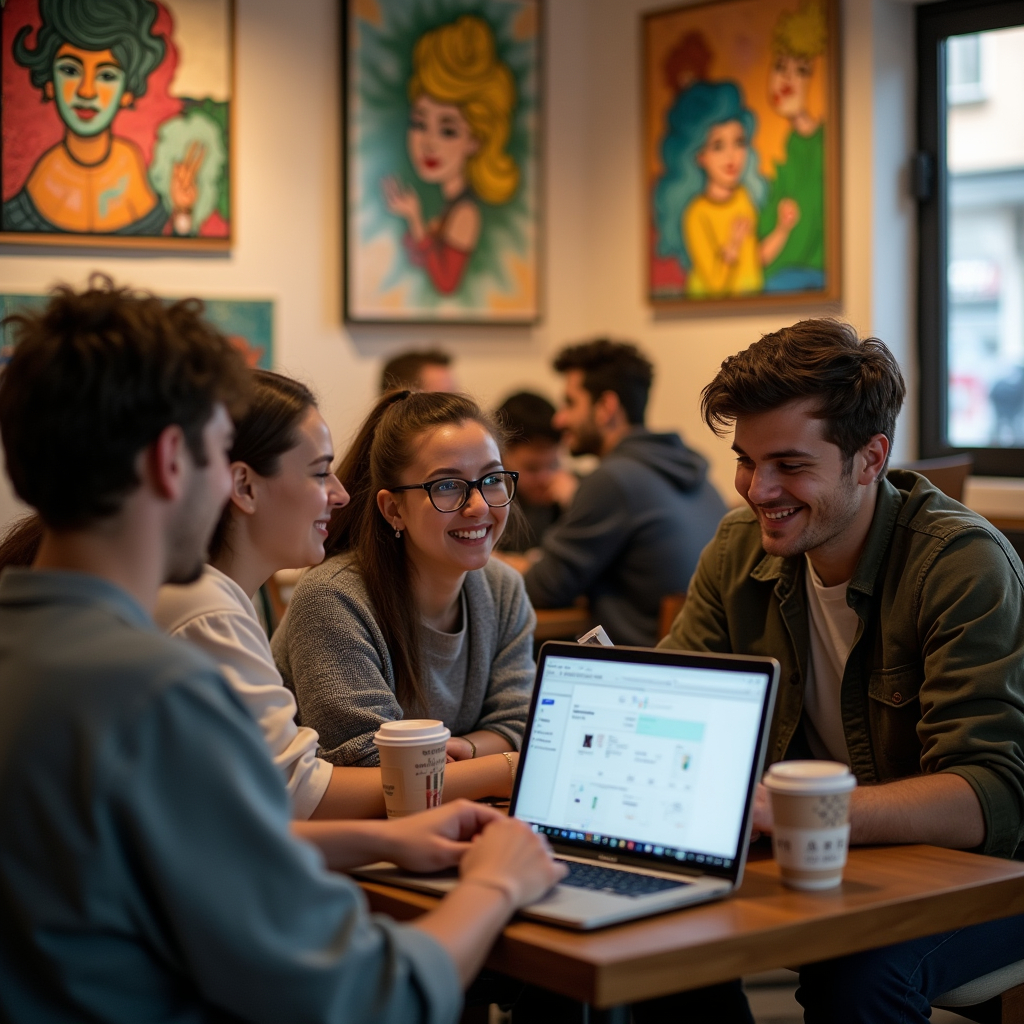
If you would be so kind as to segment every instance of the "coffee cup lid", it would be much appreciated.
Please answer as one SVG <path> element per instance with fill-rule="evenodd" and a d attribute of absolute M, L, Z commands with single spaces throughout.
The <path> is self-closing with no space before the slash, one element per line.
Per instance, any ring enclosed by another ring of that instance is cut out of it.
<path fill-rule="evenodd" d="M 794 760 L 774 763 L 769 769 L 764 779 L 765 786 L 771 790 L 789 793 L 802 793 L 827 794 L 848 792 L 856 787 L 857 782 L 847 765 L 838 762 L 819 760 Z"/>
<path fill-rule="evenodd" d="M 376 745 L 405 746 L 447 740 L 451 734 L 449 729 L 439 720 L 421 720 L 410 719 L 382 723 L 372 740 Z"/>

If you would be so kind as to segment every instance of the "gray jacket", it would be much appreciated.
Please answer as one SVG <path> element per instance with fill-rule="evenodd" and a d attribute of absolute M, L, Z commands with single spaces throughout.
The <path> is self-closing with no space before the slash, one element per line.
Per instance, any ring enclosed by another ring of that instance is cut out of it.
<path fill-rule="evenodd" d="M 569 606 L 580 594 L 589 598 L 593 619 L 605 626 L 614 644 L 651 646 L 658 640 L 657 627 L 661 598 L 666 594 L 686 591 L 703 547 L 711 540 L 726 509 L 721 498 L 706 476 L 707 460 L 685 446 L 677 433 L 654 434 L 640 427 L 621 442 L 580 485 L 573 502 L 563 517 L 548 531 L 542 543 L 543 557 L 526 575 L 526 589 L 535 607 Z"/>
<path fill-rule="evenodd" d="M 349 555 L 338 555 L 307 571 L 297 585 L 286 615 L 272 640 L 272 649 L 285 684 L 295 692 L 301 723 L 320 733 L 321 756 L 337 765 L 374 766 L 380 762 L 371 738 L 382 722 L 401 719 L 405 712 L 398 702 L 391 656 L 371 606 L 360 573 L 350 566 Z M 482 728 L 506 737 L 518 750 L 524 733 L 535 669 L 532 657 L 532 640 L 536 619 L 519 574 L 503 563 L 493 559 L 482 569 L 467 573 L 463 587 L 467 652 L 460 662 L 465 668 L 461 678 L 449 678 L 441 661 L 433 665 L 430 646 L 424 647 L 424 684 L 429 704 L 415 715 L 439 719 L 457 736 Z"/>

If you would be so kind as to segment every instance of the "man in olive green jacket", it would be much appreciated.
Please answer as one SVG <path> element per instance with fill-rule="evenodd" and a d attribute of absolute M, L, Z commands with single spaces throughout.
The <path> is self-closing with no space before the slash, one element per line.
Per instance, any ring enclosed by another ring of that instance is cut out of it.
<path fill-rule="evenodd" d="M 991 525 L 910 471 L 886 472 L 896 420 L 906 391 L 895 358 L 877 338 L 860 341 L 851 326 L 833 320 L 809 320 L 775 332 L 726 362 L 703 394 L 702 413 L 720 435 L 733 426 L 737 490 L 749 506 L 728 514 L 700 559 L 685 605 L 663 647 L 774 656 L 783 668 L 769 742 L 767 761 L 810 756 L 844 761 L 859 778 L 851 807 L 851 843 L 929 843 L 1011 857 L 1024 837 L 1024 569 L 1014 551 Z M 930 998 L 1024 957 L 1024 918 L 1012 918 L 803 968 L 798 996 L 806 1009 L 805 1021 L 928 1021 Z M 754 826 L 771 832 L 771 807 L 760 790 Z"/>

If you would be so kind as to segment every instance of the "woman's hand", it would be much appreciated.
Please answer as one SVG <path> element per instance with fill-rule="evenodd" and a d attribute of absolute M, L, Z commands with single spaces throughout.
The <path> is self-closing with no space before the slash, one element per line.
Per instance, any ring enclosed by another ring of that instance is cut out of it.
<path fill-rule="evenodd" d="M 387 848 L 384 855 L 404 869 L 419 872 L 436 872 L 456 865 L 472 847 L 471 840 L 490 824 L 507 821 L 504 814 L 488 806 L 458 799 L 449 804 L 400 819 L 392 819 L 385 823 Z"/>
<path fill-rule="evenodd" d="M 406 186 L 395 176 L 388 176 L 382 180 L 382 190 L 385 201 L 390 212 L 405 219 L 415 240 L 419 241 L 424 235 L 421 204 L 419 196 L 415 189 Z"/>
<path fill-rule="evenodd" d="M 506 818 L 499 814 L 497 819 L 485 825 L 481 833 L 475 838 L 460 864 L 460 877 L 463 883 L 479 885 L 505 892 L 515 910 L 540 898 L 565 876 L 568 868 L 554 860 L 550 847 L 544 836 L 533 832 L 529 825 L 515 818 Z"/>
<path fill-rule="evenodd" d="M 474 747 L 469 741 L 462 737 L 452 737 L 447 742 L 446 748 L 447 756 L 447 761 L 459 761 L 472 759 L 475 755 Z"/>
<path fill-rule="evenodd" d="M 183 160 L 173 164 L 170 186 L 170 194 L 173 211 L 177 213 L 191 213 L 198 197 L 197 176 L 205 159 L 206 151 L 205 146 L 195 139 L 190 144 Z"/>
<path fill-rule="evenodd" d="M 792 198 L 784 198 L 779 202 L 777 210 L 777 222 L 779 226 L 788 231 L 792 230 L 799 220 L 800 216 L 800 212 L 798 204 Z"/>
<path fill-rule="evenodd" d="M 736 217 L 732 224 L 729 242 L 721 249 L 722 261 L 731 266 L 737 262 L 743 242 L 753 232 L 753 225 L 747 217 Z"/>

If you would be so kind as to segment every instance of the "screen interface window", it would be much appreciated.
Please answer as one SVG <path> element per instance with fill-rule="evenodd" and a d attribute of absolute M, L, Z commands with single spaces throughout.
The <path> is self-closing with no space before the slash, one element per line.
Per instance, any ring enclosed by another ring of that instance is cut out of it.
<path fill-rule="evenodd" d="M 546 661 L 516 807 L 516 816 L 553 837 L 696 864 L 730 867 L 737 851 L 768 681 L 767 675 L 687 667 L 550 657 Z"/>

